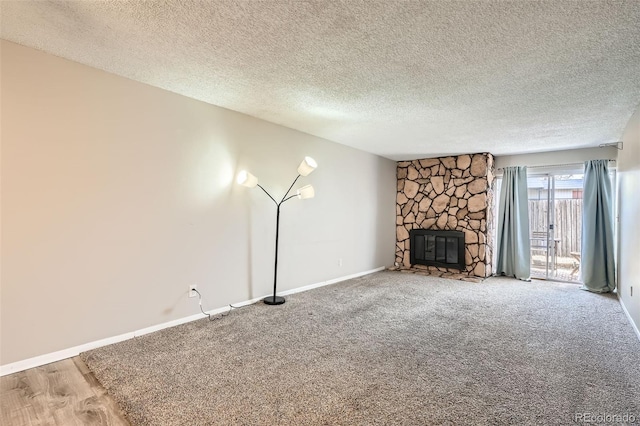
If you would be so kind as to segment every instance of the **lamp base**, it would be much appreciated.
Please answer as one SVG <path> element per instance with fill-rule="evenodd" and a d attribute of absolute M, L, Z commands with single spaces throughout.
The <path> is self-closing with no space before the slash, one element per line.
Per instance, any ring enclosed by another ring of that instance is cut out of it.
<path fill-rule="evenodd" d="M 265 298 L 264 297 L 263 302 L 268 305 L 278 305 L 283 304 L 285 303 L 285 299 L 284 297 L 276 296 L 269 296 Z"/>

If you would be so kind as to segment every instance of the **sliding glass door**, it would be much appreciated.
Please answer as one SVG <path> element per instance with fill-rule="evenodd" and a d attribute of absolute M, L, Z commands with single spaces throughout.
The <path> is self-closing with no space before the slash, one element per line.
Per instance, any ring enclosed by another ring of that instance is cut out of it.
<path fill-rule="evenodd" d="M 581 225 L 582 221 L 582 202 L 583 174 L 558 173 L 530 174 L 528 178 L 528 189 L 531 248 L 531 272 L 532 278 L 557 280 L 571 282 L 579 282 Z"/>
<path fill-rule="evenodd" d="M 530 227 L 531 249 L 531 272 L 532 278 L 549 278 L 549 256 L 553 257 L 553 253 L 549 253 L 549 241 L 553 241 L 553 223 L 551 222 L 550 207 L 552 204 L 551 177 L 548 175 L 528 176 L 528 198 Z"/>

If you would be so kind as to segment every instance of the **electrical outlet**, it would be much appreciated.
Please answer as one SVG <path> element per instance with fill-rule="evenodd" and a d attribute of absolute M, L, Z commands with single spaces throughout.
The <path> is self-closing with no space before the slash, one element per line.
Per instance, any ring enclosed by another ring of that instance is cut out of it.
<path fill-rule="evenodd" d="M 193 284 L 194 285 L 189 285 L 189 290 L 188 297 L 190 298 L 197 297 L 198 293 L 195 291 L 193 290 L 197 289 L 197 285 Z"/>
<path fill-rule="evenodd" d="M 339 258 L 338 262 L 338 266 L 341 267 L 342 267 L 343 263 L 343 259 L 341 258 Z"/>

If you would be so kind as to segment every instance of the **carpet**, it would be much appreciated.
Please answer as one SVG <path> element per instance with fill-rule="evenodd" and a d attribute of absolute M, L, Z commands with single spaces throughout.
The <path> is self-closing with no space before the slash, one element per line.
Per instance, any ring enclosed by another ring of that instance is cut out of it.
<path fill-rule="evenodd" d="M 268 306 L 260 303 L 236 310 L 219 322 L 203 319 L 84 353 L 81 357 L 135 425 L 336 425 L 579 424 L 585 419 L 618 420 L 640 425 L 640 344 L 615 297 L 580 291 L 576 285 L 547 282 L 522 282 L 507 278 L 494 278 L 475 283 L 386 271 L 289 296 L 283 306 Z"/>

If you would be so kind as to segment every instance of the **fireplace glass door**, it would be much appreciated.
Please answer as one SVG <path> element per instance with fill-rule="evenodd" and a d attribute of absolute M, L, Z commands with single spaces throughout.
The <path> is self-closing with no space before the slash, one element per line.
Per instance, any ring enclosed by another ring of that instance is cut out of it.
<path fill-rule="evenodd" d="M 457 231 L 440 231 L 418 230 L 411 230 L 411 251 L 412 263 L 450 267 L 460 269 L 464 269 L 464 233 Z"/>

